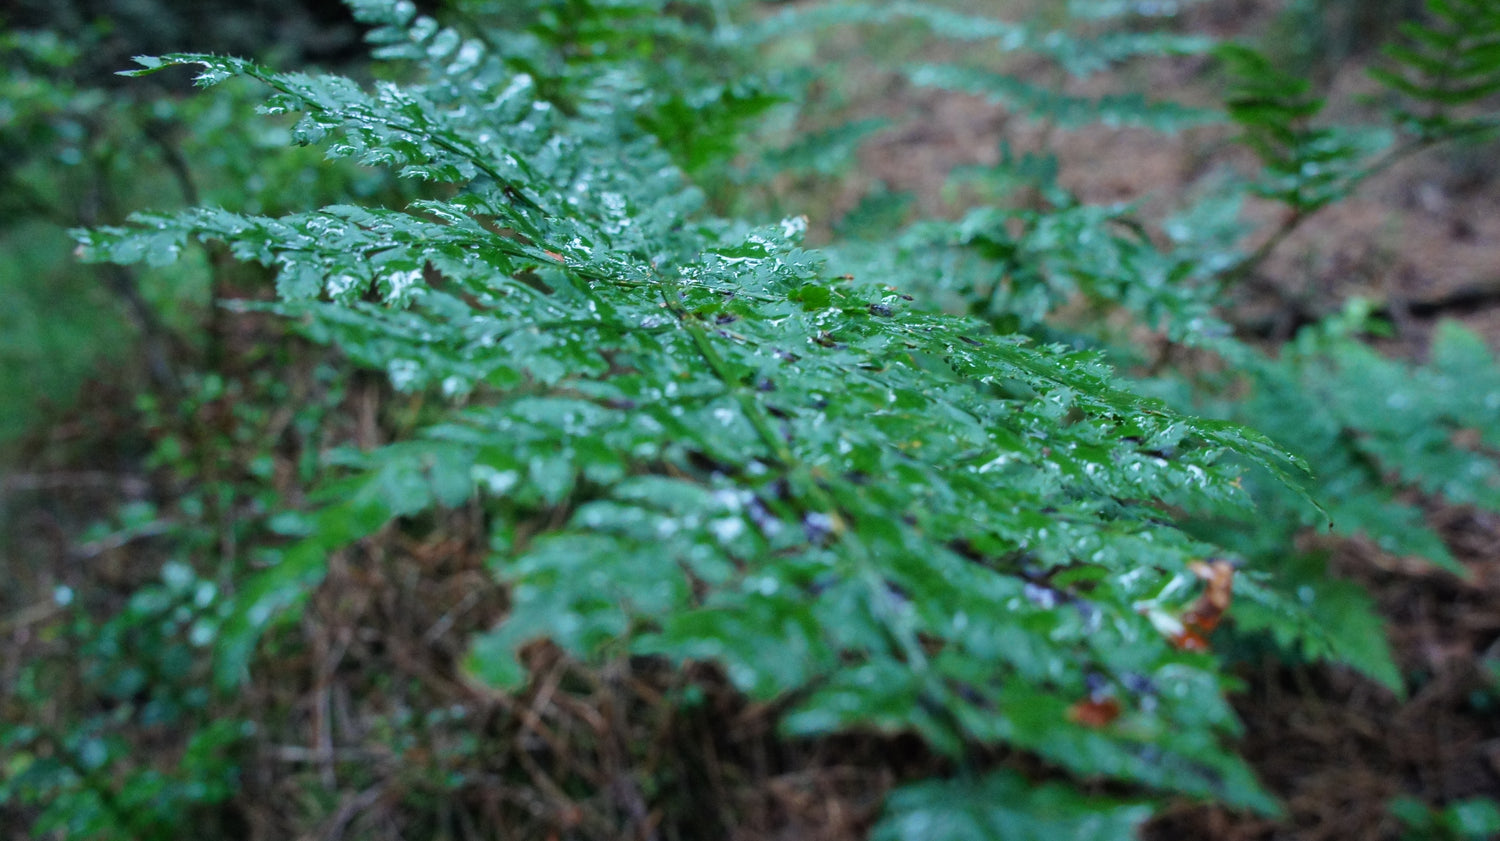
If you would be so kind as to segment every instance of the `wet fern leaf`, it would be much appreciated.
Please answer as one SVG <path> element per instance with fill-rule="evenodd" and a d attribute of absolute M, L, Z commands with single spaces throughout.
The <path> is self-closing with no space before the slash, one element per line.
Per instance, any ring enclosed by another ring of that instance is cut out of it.
<path fill-rule="evenodd" d="M 88 260 L 168 260 L 193 241 L 222 241 L 234 256 L 276 269 L 278 300 L 262 305 L 406 391 L 430 394 L 439 408 L 409 439 L 349 459 L 329 504 L 304 520 L 304 538 L 242 584 L 220 651 L 220 681 L 240 681 L 262 632 L 294 613 L 320 579 L 328 551 L 393 519 L 451 505 L 482 504 L 495 533 L 491 569 L 512 591 L 511 614 L 472 641 L 467 667 L 474 679 L 513 690 L 529 678 L 517 652 L 544 638 L 586 663 L 628 656 L 715 662 L 748 697 L 789 702 L 782 726 L 797 736 L 859 730 L 918 733 L 934 750 L 959 758 L 982 746 L 1009 746 L 1038 756 L 1077 780 L 1108 779 L 1150 792 L 1178 792 L 1268 812 L 1276 807 L 1227 744 L 1239 727 L 1223 697 L 1227 683 L 1211 656 L 1175 645 L 1169 627 L 1195 600 L 1194 562 L 1217 551 L 1179 528 L 1174 511 L 1244 511 L 1238 464 L 1245 460 L 1287 477 L 1301 468 L 1254 431 L 1193 417 L 1131 392 L 1096 355 L 997 333 L 992 323 L 923 309 L 878 270 L 855 274 L 801 243 L 804 219 L 759 226 L 711 214 L 687 170 L 707 164 L 642 115 L 681 95 L 629 57 L 673 34 L 639 17 L 648 4 L 584 4 L 599 21 L 622 21 L 586 61 L 561 62 L 536 33 L 508 58 L 397 3 L 357 3 L 383 56 L 406 63 L 413 81 L 362 86 L 344 78 L 275 72 L 247 61 L 191 53 L 142 60 L 143 71 L 195 65 L 204 84 L 245 76 L 267 86 L 266 112 L 293 118 L 295 140 L 442 188 L 405 207 L 335 205 L 271 218 L 202 208 L 77 233 Z M 1095 802 L 1053 786 L 1007 806 L 1060 826 L 1127 827 L 1141 819 L 1136 805 Z M 1009 818 L 982 800 L 1018 787 L 1004 776 L 955 787 L 975 810 L 941 837 L 964 838 Z M 915 787 L 894 800 L 886 833 L 927 820 L 937 789 Z M 1077 715 L 1087 698 L 1111 698 L 1109 718 Z M 632 26 L 650 27 L 651 37 L 606 39 Z"/>

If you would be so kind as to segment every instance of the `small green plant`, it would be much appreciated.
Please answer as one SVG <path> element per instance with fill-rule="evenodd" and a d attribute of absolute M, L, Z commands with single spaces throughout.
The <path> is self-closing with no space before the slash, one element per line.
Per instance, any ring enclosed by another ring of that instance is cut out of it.
<path fill-rule="evenodd" d="M 1489 798 L 1472 798 L 1452 803 L 1441 809 L 1430 807 L 1415 798 L 1403 797 L 1392 801 L 1390 811 L 1403 824 L 1402 841 L 1480 841 L 1500 835 L 1500 804 Z"/>
<path fill-rule="evenodd" d="M 80 611 L 56 642 L 70 645 L 69 655 L 84 662 L 82 686 L 68 681 L 71 662 L 62 658 L 29 664 L 7 701 L 32 713 L 20 722 L 0 724 L 0 739 L 7 756 L 0 801 L 12 813 L 31 813 L 30 830 L 36 837 L 162 839 L 175 838 L 235 793 L 238 780 L 237 748 L 255 731 L 252 723 L 225 717 L 213 710 L 225 700 L 207 684 L 203 651 L 212 640 L 218 623 L 219 591 L 215 583 L 198 578 L 186 563 L 172 560 L 163 567 L 160 578 L 137 589 L 126 606 L 104 623 L 95 623 Z M 187 736 L 167 755 L 141 756 L 127 734 L 178 727 Z M 56 709 L 77 692 L 88 697 L 86 717 L 57 720 Z M 62 609 L 72 611 L 78 595 L 61 589 L 56 597 Z"/>
<path fill-rule="evenodd" d="M 268 371 L 233 381 L 214 373 L 191 381 L 167 411 L 149 394 L 140 395 L 138 409 L 154 445 L 144 464 L 178 483 L 169 508 L 143 501 L 127 504 L 80 536 L 75 555 L 91 565 L 132 545 L 154 544 L 155 550 L 136 553 L 136 563 L 154 568 L 131 584 L 123 604 L 110 605 L 112 588 L 58 585 L 51 597 L 57 622 L 37 621 L 41 639 L 7 691 L 0 735 L 8 761 L 0 787 L 0 804 L 8 821 L 25 814 L 35 836 L 65 838 L 171 839 L 212 826 L 211 817 L 240 789 L 242 749 L 257 729 L 212 680 L 210 655 L 232 610 L 241 545 L 255 546 L 272 539 L 272 517 L 283 503 L 270 457 L 282 436 L 307 436 L 306 457 L 297 461 L 296 481 L 311 482 L 324 470 L 317 455 L 330 426 L 326 416 L 343 397 L 341 385 L 326 366 L 314 372 L 313 387 L 298 390 Z M 265 360 L 289 369 L 291 360 L 271 347 Z"/>

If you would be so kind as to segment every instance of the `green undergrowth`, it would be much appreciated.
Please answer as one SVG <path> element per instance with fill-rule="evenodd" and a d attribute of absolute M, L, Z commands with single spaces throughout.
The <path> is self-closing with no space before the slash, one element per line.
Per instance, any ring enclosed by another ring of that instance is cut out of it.
<path fill-rule="evenodd" d="M 773 710 L 777 737 L 795 745 L 844 736 L 915 737 L 933 759 L 925 773 L 898 779 L 868 833 L 879 839 L 1122 838 L 1177 797 L 1273 816 L 1281 809 L 1233 748 L 1241 727 L 1225 698 L 1238 684 L 1215 641 L 1264 638 L 1271 651 L 1349 665 L 1399 694 L 1402 686 L 1366 597 L 1290 547 L 1298 529 L 1333 527 L 1463 573 L 1411 502 L 1411 494 L 1500 510 L 1499 368 L 1478 338 L 1444 327 L 1425 366 L 1390 362 L 1362 344 L 1359 312 L 1311 328 L 1275 354 L 1237 337 L 1226 296 L 1288 232 L 1398 154 L 1494 127 L 1466 110 L 1497 74 L 1488 40 L 1452 55 L 1444 26 L 1499 28 L 1481 5 L 1434 1 L 1437 23 L 1409 28 L 1386 73 L 1392 129 L 1320 126 L 1320 101 L 1250 49 L 1169 31 L 1122 3 L 1069 3 L 1074 19 L 1002 24 L 925 4 L 808 4 L 781 11 L 724 2 L 466 2 L 431 18 L 407 2 L 355 0 L 380 67 L 372 84 L 200 53 L 139 58 L 135 77 L 188 66 L 201 87 L 257 92 L 261 117 L 234 112 L 244 133 L 270 120 L 303 155 L 318 149 L 343 173 L 394 175 L 417 188 L 309 190 L 274 205 L 230 196 L 74 231 L 84 261 L 177 272 L 201 260 L 252 264 L 267 286 L 220 301 L 233 319 L 269 318 L 334 353 L 313 382 L 192 377 L 183 388 L 194 411 L 231 413 L 219 438 L 157 441 L 156 463 L 196 500 L 163 517 L 149 507 L 122 512 L 99 540 L 166 533 L 175 554 L 102 623 L 61 605 L 94 663 L 75 719 L 6 725 L 5 815 L 27 815 L 39 837 L 173 838 L 234 798 L 244 756 L 276 722 L 247 720 L 233 700 L 286 657 L 358 554 L 398 540 L 440 544 L 447 523 L 470 523 L 487 585 L 506 594 L 503 616 L 458 638 L 455 681 L 512 701 L 560 692 L 542 648 L 623 684 L 654 669 L 716 668 L 745 702 Z M 990 199 L 954 220 L 904 221 L 874 212 L 825 249 L 806 247 L 807 218 L 725 213 L 746 173 L 806 169 L 827 177 L 879 125 L 859 122 L 768 151 L 743 139 L 802 100 L 820 70 L 764 64 L 776 39 L 846 25 L 919 27 L 929 36 L 1033 55 L 1080 79 L 1148 57 L 1216 51 L 1232 82 L 1223 112 L 1123 93 L 1085 97 L 1007 74 L 933 63 L 904 69 L 914 84 L 978 94 L 1060 130 L 1098 121 L 1167 130 L 1214 121 L 1236 129 L 1262 165 L 1166 219 L 1145 219 L 1135 205 L 1089 205 L 1061 186 L 1047 150 L 1005 149 L 998 167 L 966 174 Z M 560 837 L 687 837 L 702 824 L 656 759 L 618 769 L 602 734 L 592 753 L 546 760 L 573 770 L 565 783 L 484 814 Z M 333 433 L 358 371 L 380 373 L 394 394 L 385 441 Z M 538 778 L 529 746 L 520 765 L 444 778 L 461 803 Z M 1282 202 L 1286 220 L 1258 251 L 1243 252 L 1239 202 L 1250 194 Z M 1170 348 L 1216 361 L 1177 369 L 1124 347 L 1114 326 L 1123 316 Z M 175 758 L 139 762 L 126 732 L 157 726 L 188 733 Z M 381 727 L 455 737 L 463 717 L 408 706 Z M 39 662 L 6 701 L 10 709 L 45 708 L 56 666 Z M 447 837 L 513 837 L 453 818 Z M 406 783 L 410 812 L 431 808 L 429 781 Z M 380 690 L 401 698 L 426 697 L 394 681 Z M 691 691 L 661 701 L 688 714 Z M 332 801 L 297 808 L 342 816 Z"/>

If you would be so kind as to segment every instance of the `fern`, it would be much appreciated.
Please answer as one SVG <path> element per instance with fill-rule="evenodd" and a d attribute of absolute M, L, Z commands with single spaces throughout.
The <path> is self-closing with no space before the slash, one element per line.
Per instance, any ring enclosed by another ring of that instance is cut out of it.
<path fill-rule="evenodd" d="M 189 64 L 203 86 L 242 76 L 269 87 L 268 114 L 293 116 L 295 140 L 438 186 L 405 208 L 336 205 L 274 217 L 212 209 L 136 216 L 130 226 L 77 232 L 87 259 L 163 264 L 197 241 L 222 241 L 235 257 L 276 268 L 277 302 L 237 306 L 270 310 L 406 391 L 433 393 L 436 406 L 411 439 L 340 459 L 346 475 L 322 489 L 323 508 L 280 521 L 298 540 L 240 582 L 218 646 L 217 679 L 232 688 L 252 665 L 259 638 L 294 615 L 325 575 L 327 553 L 396 519 L 479 500 L 489 514 L 494 573 L 512 589 L 511 615 L 473 642 L 468 664 L 474 678 L 512 690 L 529 678 L 518 651 L 545 638 L 587 663 L 629 656 L 716 662 L 748 697 L 786 702 L 785 732 L 807 736 L 853 730 L 917 733 L 934 750 L 970 766 L 985 748 L 1008 747 L 1039 757 L 1077 780 L 1106 779 L 1136 787 L 1136 801 L 1092 797 L 1054 785 L 1027 792 L 1013 771 L 914 786 L 896 795 L 878 837 L 913 836 L 948 796 L 964 798 L 937 837 L 970 838 L 1014 822 L 1036 837 L 1109 837 L 1142 820 L 1152 799 L 1173 791 L 1267 812 L 1276 807 L 1225 743 L 1237 730 L 1214 659 L 1180 645 L 1197 588 L 1196 562 L 1219 551 L 1184 531 L 1168 512 L 1246 513 L 1236 456 L 1286 478 L 1296 464 L 1256 432 L 1190 416 L 1132 392 L 1093 354 L 996 332 L 993 321 L 939 314 L 902 292 L 903 271 L 868 268 L 848 278 L 839 258 L 803 249 L 799 218 L 761 227 L 712 216 L 683 167 L 703 172 L 727 147 L 667 133 L 644 113 L 681 97 L 654 88 L 630 38 L 606 39 L 604 21 L 642 22 L 642 4 L 589 4 L 584 21 L 600 27 L 599 51 L 572 65 L 536 43 L 525 68 L 401 3 L 360 2 L 385 56 L 413 62 L 415 81 L 364 88 L 344 78 L 278 73 L 244 60 L 189 54 L 143 59 L 138 74 Z M 963 249 L 1013 251 L 1017 270 L 1039 259 L 1047 269 L 1104 289 L 1106 270 L 1066 263 L 1057 248 L 1003 241 L 1003 218 L 968 219 Z M 1028 220 L 1038 238 L 1121 225 L 1122 212 L 1075 208 Z M 1109 245 L 1129 271 L 1176 273 L 1124 225 Z M 1250 588 L 1250 597 L 1297 615 L 1269 589 Z M 1105 720 L 1078 712 L 1091 703 L 1119 711 Z"/>
<path fill-rule="evenodd" d="M 1500 464 L 1485 453 L 1500 436 L 1493 420 L 1493 405 L 1500 405 L 1500 377 L 1494 360 L 1478 337 L 1450 323 L 1441 326 L 1429 366 L 1415 368 L 1380 356 L 1356 338 L 1362 327 L 1360 309 L 1354 306 L 1346 316 L 1304 331 L 1275 364 L 1247 364 L 1242 370 L 1258 379 L 1257 395 L 1242 411 L 1265 419 L 1268 433 L 1320 463 L 1318 483 L 1327 489 L 1319 496 L 1330 501 L 1336 527 L 1348 534 L 1364 534 L 1392 553 L 1422 556 L 1454 572 L 1464 573 L 1416 511 L 1395 505 L 1396 490 L 1404 486 L 1463 505 L 1500 511 Z M 1477 438 L 1471 445 L 1461 444 L 1471 435 Z M 1273 403 L 1287 407 L 1275 412 Z"/>
<path fill-rule="evenodd" d="M 1406 42 L 1388 45 L 1384 51 L 1393 67 L 1371 69 L 1371 75 L 1407 100 L 1392 109 L 1397 121 L 1423 140 L 1443 139 L 1460 135 L 1492 131 L 1500 125 L 1492 116 L 1463 112 L 1462 108 L 1476 104 L 1500 91 L 1500 9 L 1483 0 L 1428 0 L 1429 23 L 1407 22 L 1400 27 Z"/>
<path fill-rule="evenodd" d="M 1213 195 L 1156 228 L 1131 205 L 1090 206 L 1060 186 L 1056 158 L 1003 149 L 1001 165 L 958 175 L 994 205 L 890 234 L 901 197 L 875 194 L 835 228 L 866 238 L 808 251 L 800 217 L 762 224 L 723 215 L 747 127 L 797 92 L 797 73 L 761 65 L 755 51 L 785 35 L 839 25 L 916 25 L 938 37 L 1042 57 L 1060 76 L 1085 77 L 1146 55 L 1203 52 L 1205 38 L 1146 30 L 1176 5 L 1070 1 L 1071 24 L 991 21 L 919 4 L 806 4 L 745 24 L 738 2 L 476 0 L 429 18 L 408 2 L 353 0 L 384 66 L 373 86 L 196 53 L 141 59 L 142 71 L 197 66 L 201 83 L 265 89 L 268 121 L 377 184 L 399 175 L 407 191 L 328 204 L 320 191 L 260 192 L 237 205 L 137 215 L 128 226 L 76 232 L 86 259 L 164 266 L 210 246 L 275 273 L 275 298 L 225 302 L 232 311 L 265 311 L 414 397 L 401 440 L 368 451 L 336 450 L 300 475 L 319 484 L 268 521 L 284 541 L 265 541 L 269 486 L 255 495 L 256 527 L 235 532 L 251 545 L 214 584 L 175 562 L 134 598 L 119 627 L 151 629 L 152 652 L 191 620 L 191 639 L 172 640 L 168 655 L 193 660 L 191 692 L 234 692 L 269 659 L 330 572 L 330 557 L 367 534 L 424 531 L 454 508 L 482 514 L 493 575 L 511 594 L 508 616 L 461 644 L 469 679 L 515 693 L 536 678 L 533 641 L 549 640 L 579 662 L 619 671 L 712 663 L 795 738 L 867 732 L 914 734 L 942 759 L 940 777 L 905 781 L 888 799 L 874 838 L 1125 838 L 1168 798 L 1187 794 L 1269 814 L 1277 808 L 1229 746 L 1239 727 L 1222 696 L 1236 685 L 1206 647 L 1234 568 L 1234 608 L 1214 645 L 1271 640 L 1279 650 L 1349 664 L 1398 692 L 1402 686 L 1368 597 L 1288 547 L 1296 529 L 1325 522 L 1296 484 L 1327 501 L 1337 529 L 1460 570 L 1402 491 L 1497 507 L 1494 359 L 1474 336 L 1445 329 L 1428 366 L 1393 364 L 1358 343 L 1358 313 L 1308 332 L 1274 359 L 1233 340 L 1215 310 L 1220 284 L 1254 261 L 1237 254 L 1239 194 Z M 250 737 L 238 722 L 200 723 L 176 772 L 117 762 L 130 748 L 90 718 L 57 750 L 23 725 L 0 731 L 23 774 L 0 787 L 0 803 L 49 802 L 34 829 L 164 833 L 232 792 L 233 764 L 205 760 Z M 1253 53 L 1231 47 L 1221 54 L 1238 72 L 1228 109 L 1265 165 L 1257 189 L 1292 206 L 1294 222 L 1344 196 L 1385 160 L 1386 132 L 1321 127 L 1321 101 Z M 1417 144 L 1480 129 L 1488 24 L 1477 5 L 1450 2 L 1392 58 Z M 1131 96 L 1082 97 L 996 73 L 944 65 L 908 69 L 916 81 L 973 92 L 1062 127 L 1097 121 L 1170 129 L 1217 118 L 1214 113 Z M 1131 358 L 1078 305 L 1161 329 L 1165 342 L 1218 353 L 1230 373 L 1130 382 L 1106 363 Z M 798 139 L 750 171 L 832 175 L 883 122 L 870 119 Z M 676 780 L 654 762 L 632 768 L 652 814 L 674 820 Z M 98 802 L 117 790 L 150 802 L 150 818 L 114 820 Z M 102 746 L 106 760 L 83 776 L 66 764 Z M 638 823 L 576 828 L 600 838 L 629 835 Z M 1319 464 L 1311 481 L 1282 447 Z M 190 647 L 212 636 L 212 665 Z"/>
<path fill-rule="evenodd" d="M 1367 316 L 1356 302 L 1346 314 L 1305 330 L 1275 360 L 1227 339 L 1214 343 L 1230 363 L 1228 381 L 1215 386 L 1199 383 L 1192 398 L 1184 393 L 1178 399 L 1231 418 L 1250 419 L 1275 440 L 1318 466 L 1307 490 L 1327 505 L 1327 520 L 1311 516 L 1298 497 L 1285 493 L 1278 480 L 1250 474 L 1244 484 L 1257 500 L 1259 519 L 1243 524 L 1210 517 L 1192 530 L 1211 535 L 1272 577 L 1261 582 L 1248 575 L 1238 593 L 1269 584 L 1274 592 L 1243 602 L 1235 614 L 1235 633 L 1251 637 L 1262 633 L 1284 650 L 1352 666 L 1398 695 L 1404 687 L 1370 598 L 1354 584 L 1328 577 L 1322 556 L 1288 551 L 1298 529 L 1327 529 L 1338 536 L 1368 539 L 1386 553 L 1419 559 L 1457 576 L 1469 575 L 1429 524 L 1413 494 L 1490 511 L 1500 510 L 1500 468 L 1492 441 L 1498 440 L 1490 404 L 1500 403 L 1500 379 L 1493 355 L 1476 336 L 1452 324 L 1441 325 L 1429 365 L 1419 367 L 1381 357 L 1359 340 Z M 1275 593 L 1300 593 L 1301 606 L 1276 603 Z M 1235 391 L 1238 396 L 1207 402 L 1207 394 Z"/>
<path fill-rule="evenodd" d="M 1222 383 L 1167 386 L 1176 403 L 1254 424 L 1319 467 L 1311 493 L 1328 504 L 1326 515 L 1338 534 L 1367 537 L 1387 551 L 1421 557 L 1454 573 L 1464 574 L 1418 509 L 1400 498 L 1410 490 L 1488 509 L 1494 508 L 1495 466 L 1485 448 L 1455 443 L 1489 428 L 1473 406 L 1488 388 L 1458 388 L 1451 376 L 1384 360 L 1353 337 L 1358 329 L 1340 321 L 1306 333 L 1275 360 L 1235 340 L 1214 310 L 1221 286 L 1261 258 L 1308 215 L 1347 196 L 1365 178 L 1391 160 L 1391 131 L 1317 126 L 1323 103 L 1304 80 L 1281 72 L 1257 51 L 1229 44 L 1218 51 L 1237 79 L 1229 92 L 1228 111 L 1264 164 L 1251 189 L 1287 203 L 1293 213 L 1256 254 L 1238 254 L 1240 192 L 1236 184 L 1165 223 L 1154 238 L 1129 206 L 1089 206 L 1057 184 L 1057 161 L 1044 154 L 1016 156 L 1004 145 L 999 166 L 958 173 L 965 186 L 991 187 L 997 207 L 974 209 L 959 223 L 922 222 L 883 242 L 839 245 L 838 254 L 890 277 L 949 310 L 966 311 L 999 327 L 1088 347 L 1109 344 L 1096 319 L 1073 333 L 1056 318 L 1065 305 L 1081 302 L 1121 310 L 1164 332 L 1167 341 L 1200 347 L 1220 356 L 1230 372 Z M 1260 516 L 1239 526 L 1218 517 L 1194 529 L 1226 543 L 1272 577 L 1245 575 L 1241 595 L 1255 594 L 1236 615 L 1238 634 L 1266 633 L 1287 650 L 1353 666 L 1397 693 L 1402 685 L 1369 598 L 1352 585 L 1327 578 L 1321 559 L 1287 552 L 1297 528 L 1322 527 L 1326 521 L 1275 479 L 1246 481 L 1259 501 Z M 1461 353 L 1474 373 L 1494 368 L 1475 339 L 1446 328 L 1434 353 L 1443 360 Z M 1308 593 L 1303 605 L 1280 602 L 1276 592 Z M 1210 402 L 1213 393 L 1235 395 Z"/>
<path fill-rule="evenodd" d="M 1191 224 L 1195 234 L 1171 248 L 1159 247 L 1134 203 L 1091 205 L 1057 183 L 1058 161 L 1048 153 L 1017 154 L 1003 142 L 999 163 L 993 167 L 969 167 L 955 173 L 952 180 L 970 190 L 989 190 L 994 204 L 973 208 L 955 222 L 926 220 L 883 240 L 840 242 L 833 250 L 858 270 L 883 272 L 901 286 L 948 310 L 966 311 L 1004 332 L 1019 331 L 1040 339 L 1098 347 L 1105 336 L 1090 333 L 1097 325 L 1068 325 L 1057 316 L 1067 306 L 1086 301 L 1093 311 L 1122 310 L 1176 342 L 1198 345 L 1230 331 L 1215 312 L 1219 272 L 1234 259 L 1224 243 L 1203 241 L 1196 230 L 1204 222 L 1188 215 L 1168 227 Z M 1239 204 L 1207 201 L 1196 214 L 1236 215 Z"/>
<path fill-rule="evenodd" d="M 1406 42 L 1387 45 L 1384 51 L 1393 66 L 1369 71 L 1399 100 L 1388 109 L 1393 123 L 1407 135 L 1399 144 L 1396 133 L 1384 127 L 1319 126 L 1315 121 L 1326 103 L 1312 92 L 1311 83 L 1276 67 L 1264 54 L 1245 45 L 1225 44 L 1216 51 L 1230 73 L 1231 89 L 1226 102 L 1230 116 L 1243 129 L 1242 141 L 1257 153 L 1264 166 L 1264 175 L 1252 185 L 1253 191 L 1284 203 L 1292 212 L 1266 242 L 1240 266 L 1243 271 L 1254 267 L 1294 229 L 1322 208 L 1349 195 L 1365 179 L 1409 155 L 1442 141 L 1492 132 L 1500 123 L 1473 107 L 1500 90 L 1500 14 L 1484 0 L 1428 0 L 1429 23 L 1406 22 L 1399 28 Z"/>
<path fill-rule="evenodd" d="M 1158 31 L 1135 32 L 1110 29 L 1086 36 L 1067 29 L 1001 21 L 955 12 L 920 3 L 901 2 L 877 5 L 854 3 L 817 4 L 784 12 L 750 29 L 746 36 L 751 43 L 761 43 L 791 33 L 849 24 L 886 25 L 918 23 L 934 35 L 954 41 L 992 42 L 998 53 L 1026 52 L 1048 60 L 1072 79 L 1097 75 L 1132 59 L 1148 56 L 1195 54 L 1206 50 L 1212 42 L 1202 37 Z M 1215 120 L 1212 113 L 1173 102 L 1151 102 L 1137 94 L 1118 94 L 1095 97 L 1077 96 L 1012 75 L 953 65 L 919 65 L 907 69 L 907 75 L 918 85 L 951 89 L 988 97 L 1026 118 L 1048 120 L 1069 128 L 1097 121 L 1115 125 L 1142 125 L 1166 131 Z M 1094 20 L 1113 16 L 1094 15 Z"/>
<path fill-rule="evenodd" d="M 1094 36 L 1080 36 L 1067 30 L 998 20 L 942 9 L 930 4 L 907 2 L 880 4 L 839 2 L 815 4 L 782 12 L 757 25 L 746 27 L 745 38 L 751 43 L 763 43 L 792 32 L 806 32 L 839 25 L 917 22 L 934 34 L 952 40 L 992 42 L 1002 52 L 1026 51 L 1048 58 L 1071 75 L 1081 77 L 1098 73 L 1126 60 L 1137 57 L 1195 53 L 1204 50 L 1211 43 L 1202 37 L 1161 32 L 1103 31 Z"/>
<path fill-rule="evenodd" d="M 1242 141 L 1261 158 L 1265 174 L 1251 187 L 1258 194 L 1279 200 L 1291 208 L 1293 220 L 1300 220 L 1324 207 L 1349 195 L 1373 170 L 1373 158 L 1393 141 L 1388 130 L 1315 126 L 1314 121 L 1326 102 L 1312 94 L 1310 82 L 1276 68 L 1265 55 L 1243 45 L 1225 44 L 1216 51 L 1230 72 L 1232 86 L 1226 102 L 1229 115 L 1243 129 Z"/>
<path fill-rule="evenodd" d="M 924 65 L 912 69 L 910 77 L 915 84 L 983 96 L 1028 119 L 1047 121 L 1061 128 L 1070 129 L 1097 123 L 1109 126 L 1138 126 L 1160 131 L 1173 131 L 1214 121 L 1214 115 L 1204 110 L 1168 101 L 1150 101 L 1142 94 L 1109 94 L 1093 97 L 1068 95 L 1011 75 L 948 65 Z"/>

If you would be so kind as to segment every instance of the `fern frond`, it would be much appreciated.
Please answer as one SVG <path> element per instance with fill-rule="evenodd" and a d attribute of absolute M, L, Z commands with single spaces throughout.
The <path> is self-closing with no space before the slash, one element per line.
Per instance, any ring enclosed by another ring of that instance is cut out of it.
<path fill-rule="evenodd" d="M 961 13 L 918 2 L 897 2 L 882 4 L 841 2 L 817 4 L 788 9 L 744 30 L 744 37 L 751 43 L 761 43 L 791 34 L 845 25 L 866 24 L 877 25 L 913 22 L 923 25 L 935 35 L 951 40 L 993 42 L 1000 52 L 1024 51 L 1045 57 L 1076 78 L 1093 75 L 1136 57 L 1199 54 L 1212 47 L 1212 40 L 1201 36 L 1162 32 L 1107 31 L 1093 36 Z"/>
<path fill-rule="evenodd" d="M 1226 44 L 1215 51 L 1230 72 L 1232 88 L 1225 101 L 1229 116 L 1242 127 L 1242 140 L 1260 156 L 1266 172 L 1252 188 L 1260 194 L 1286 203 L 1300 218 L 1346 196 L 1372 171 L 1371 165 L 1376 156 L 1391 145 L 1393 138 L 1388 130 L 1314 126 L 1314 120 L 1326 103 L 1312 94 L 1310 82 L 1279 69 L 1264 55 L 1244 45 Z"/>
<path fill-rule="evenodd" d="M 1112 20 L 1140 18 L 1150 19 L 1175 17 L 1187 7 L 1201 2 L 1201 0 L 1067 0 L 1067 12 L 1074 20 L 1087 21 Z"/>
<path fill-rule="evenodd" d="M 1237 726 L 1212 659 L 1179 648 L 1161 629 L 1189 597 L 1193 563 L 1215 551 L 1176 526 L 1167 511 L 1243 511 L 1235 456 L 1286 476 L 1301 466 L 1246 428 L 1192 417 L 1128 390 L 1097 355 L 996 333 L 988 322 L 925 310 L 902 293 L 894 272 L 851 276 L 800 244 L 804 219 L 759 228 L 704 213 L 699 193 L 634 108 L 654 96 L 629 74 L 589 73 L 544 95 L 531 74 L 480 57 L 442 79 L 466 46 L 392 4 L 384 13 L 426 57 L 399 48 L 440 77 L 367 91 L 345 79 L 273 73 L 250 63 L 192 54 L 145 61 L 146 68 L 198 64 L 206 81 L 248 75 L 271 88 L 268 111 L 302 115 L 294 134 L 337 155 L 456 185 L 454 194 L 398 209 L 339 205 L 272 218 L 201 209 L 78 234 L 87 258 L 168 261 L 193 239 L 222 240 L 235 256 L 278 268 L 279 312 L 406 390 L 430 389 L 449 403 L 412 439 L 361 456 L 308 537 L 245 586 L 221 652 L 221 680 L 239 679 L 258 634 L 295 610 L 318 579 L 331 541 L 350 539 L 390 518 L 477 498 L 496 522 L 494 571 L 512 589 L 511 615 L 474 641 L 468 664 L 475 677 L 512 689 L 527 679 L 517 653 L 529 640 L 550 639 L 584 662 L 629 654 L 720 663 L 734 684 L 755 699 L 796 698 L 783 724 L 800 735 L 856 728 L 917 732 L 936 750 L 959 757 L 976 744 L 1022 748 L 1071 772 L 1274 811 L 1245 764 L 1222 744 Z M 1104 691 L 1120 702 L 1120 723 L 1105 728 L 1070 713 L 1079 701 Z M 524 539 L 511 539 L 521 519 L 550 524 Z M 970 219 L 973 242 L 999 231 Z M 1080 210 L 1082 226 L 1109 225 Z M 1118 259 L 1136 259 L 1124 236 Z"/>
<path fill-rule="evenodd" d="M 1407 23 L 1400 30 L 1410 43 L 1387 47 L 1386 54 L 1400 67 L 1397 72 L 1376 70 L 1374 74 L 1396 89 L 1416 99 L 1447 106 L 1469 103 L 1500 90 L 1500 83 L 1495 77 L 1500 74 L 1500 12 L 1491 4 L 1469 0 L 1429 0 L 1428 9 L 1434 20 L 1430 25 Z"/>
<path fill-rule="evenodd" d="M 1150 101 L 1140 94 L 1107 94 L 1095 97 L 1075 96 L 1010 75 L 972 68 L 949 65 L 924 65 L 908 70 L 909 77 L 917 85 L 947 89 L 986 97 L 990 102 L 1003 104 L 1012 112 L 1029 119 L 1049 121 L 1066 130 L 1098 123 L 1109 127 L 1138 126 L 1165 132 L 1216 122 L 1221 118 L 1213 111 L 1184 105 L 1170 100 Z"/>
<path fill-rule="evenodd" d="M 1393 110 L 1394 116 L 1423 139 L 1434 140 L 1457 135 L 1492 131 L 1500 127 L 1500 121 L 1489 115 L 1462 111 L 1463 106 L 1476 104 L 1500 91 L 1500 8 L 1485 0 L 1428 0 L 1429 23 L 1407 22 L 1399 28 L 1405 42 L 1388 45 L 1383 52 L 1393 66 L 1372 68 L 1370 75 L 1409 101 Z"/>

